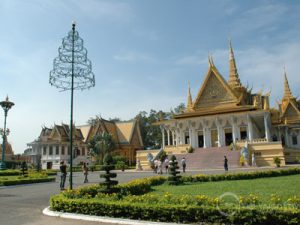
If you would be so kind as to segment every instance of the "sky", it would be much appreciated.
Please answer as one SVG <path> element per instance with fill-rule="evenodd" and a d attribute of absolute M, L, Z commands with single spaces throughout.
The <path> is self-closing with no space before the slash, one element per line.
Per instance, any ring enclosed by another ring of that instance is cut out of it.
<path fill-rule="evenodd" d="M 53 59 L 58 56 L 58 50 L 62 40 L 71 29 L 72 21 L 76 21 L 76 28 L 88 52 L 88 57 L 92 62 L 96 83 L 95 87 L 85 91 L 76 91 L 74 98 L 74 120 L 77 126 L 85 124 L 89 118 L 98 115 L 105 119 L 117 117 L 128 121 L 141 111 L 160 110 L 168 111 L 181 103 L 186 103 L 188 84 L 190 80 L 192 96 L 195 97 L 200 88 L 208 68 L 208 54 L 212 55 L 216 66 L 225 79 L 228 79 L 229 67 L 228 39 L 232 40 L 238 71 L 243 84 L 253 88 L 253 92 L 262 90 L 264 94 L 271 90 L 271 105 L 276 108 L 276 102 L 283 97 L 283 76 L 285 67 L 292 92 L 296 98 L 300 93 L 299 68 L 300 60 L 300 1 L 245 0 L 241 1 L 193 0 L 125 0 L 121 1 L 107 0 L 0 0 L 0 99 L 5 99 L 6 95 L 16 104 L 8 113 L 7 124 L 11 132 L 8 137 L 15 153 L 21 153 L 26 149 L 28 144 L 38 137 L 43 126 L 51 127 L 55 124 L 70 123 L 70 91 L 61 92 L 49 84 L 49 73 L 53 67 Z M 0 128 L 4 122 L 4 113 L 0 109 Z"/>

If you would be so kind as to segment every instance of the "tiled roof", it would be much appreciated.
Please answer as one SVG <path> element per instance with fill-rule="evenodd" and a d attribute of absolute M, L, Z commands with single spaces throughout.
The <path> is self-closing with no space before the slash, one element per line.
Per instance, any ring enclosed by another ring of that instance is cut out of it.
<path fill-rule="evenodd" d="M 116 123 L 117 132 L 120 143 L 130 143 L 130 141 L 133 131 L 135 123 L 135 121 L 132 121 L 128 122 L 122 122 Z"/>

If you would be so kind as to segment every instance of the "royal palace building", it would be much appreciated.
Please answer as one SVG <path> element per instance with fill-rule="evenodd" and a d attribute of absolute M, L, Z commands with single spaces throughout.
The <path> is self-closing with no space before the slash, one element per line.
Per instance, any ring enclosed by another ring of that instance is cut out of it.
<path fill-rule="evenodd" d="M 274 165 L 273 161 L 277 156 L 281 161 L 281 165 L 290 162 L 297 162 L 300 158 L 300 103 L 293 95 L 290 89 L 286 73 L 284 73 L 284 91 L 282 99 L 277 108 L 270 108 L 270 92 L 263 94 L 262 92 L 254 93 L 248 88 L 241 83 L 237 68 L 233 49 L 230 42 L 229 53 L 229 78 L 226 80 L 220 73 L 214 64 L 212 57 L 209 57 L 208 69 L 200 89 L 193 100 L 189 86 L 187 99 L 186 110 L 179 114 L 175 115 L 173 119 L 161 121 L 157 123 L 160 127 L 162 132 L 162 150 L 164 150 L 169 154 L 175 154 L 179 158 L 183 156 L 191 161 L 195 168 L 197 167 L 197 162 L 192 162 L 196 160 L 205 167 L 215 163 L 221 165 L 224 155 L 229 156 L 231 165 L 238 166 L 241 152 L 239 150 L 246 148 L 247 152 L 245 161 L 246 165 L 251 165 L 251 156 L 255 154 L 257 166 L 267 166 Z M 142 151 L 137 152 L 142 167 L 146 168 L 147 164 L 144 158 L 149 158 L 149 154 L 155 157 L 159 151 L 152 150 L 152 152 L 146 153 Z M 213 161 L 218 157 L 220 161 Z M 187 153 L 194 151 L 194 153 Z"/>
<path fill-rule="evenodd" d="M 114 153 L 123 156 L 128 160 L 129 164 L 135 163 L 136 150 L 143 148 L 143 143 L 141 137 L 139 126 L 136 120 L 125 122 L 114 122 L 98 118 L 92 124 L 75 127 L 73 142 L 74 149 L 73 150 L 74 154 L 73 165 L 77 165 L 83 162 L 91 163 L 92 158 L 90 155 L 89 143 L 95 136 L 103 133 L 104 132 L 111 134 L 115 146 Z M 64 124 L 60 125 L 55 125 L 51 128 L 43 127 L 39 137 L 34 141 L 26 145 L 30 147 L 32 154 L 30 155 L 38 155 L 35 157 L 41 159 L 42 169 L 58 169 L 60 161 L 70 162 L 70 151 L 69 147 L 70 141 L 69 142 L 70 132 L 69 125 Z"/>

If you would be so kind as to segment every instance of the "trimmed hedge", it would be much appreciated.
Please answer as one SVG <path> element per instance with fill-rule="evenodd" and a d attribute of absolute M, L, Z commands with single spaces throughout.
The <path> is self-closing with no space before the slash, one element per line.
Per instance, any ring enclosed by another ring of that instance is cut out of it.
<path fill-rule="evenodd" d="M 213 223 L 240 224 L 256 224 L 260 225 L 271 224 L 300 224 L 300 209 L 273 207 L 262 206 L 258 207 L 222 207 L 204 206 L 174 205 L 152 204 L 147 204 L 127 202 L 117 201 L 104 201 L 92 199 L 69 199 L 60 195 L 57 195 L 50 198 L 50 205 L 52 210 L 84 214 L 102 216 L 136 219 L 164 222 L 191 223 L 209 222 Z M 227 217 L 223 215 L 227 213 Z"/>
<path fill-rule="evenodd" d="M 180 179 L 184 182 L 209 182 L 214 181 L 235 180 L 243 180 L 260 178 L 275 177 L 280 176 L 293 175 L 300 174 L 300 168 L 290 168 L 288 169 L 277 170 L 257 171 L 250 172 L 236 173 L 216 174 L 207 175 L 203 174 L 194 175 L 188 176 L 184 176 Z"/>
<path fill-rule="evenodd" d="M 50 182 L 55 181 L 55 178 L 53 177 L 48 177 L 46 178 L 26 178 L 22 179 L 8 180 L 4 180 L 0 181 L 0 186 L 8 186 L 15 185 L 26 184 L 35 183 Z"/>
<path fill-rule="evenodd" d="M 21 175 L 21 174 L 20 170 L 2 170 L 4 171 L 0 171 L 0 177 L 3 176 L 16 176 Z"/>
<path fill-rule="evenodd" d="M 151 194 L 143 195 L 151 191 L 151 186 L 163 184 L 168 179 L 165 177 L 158 176 L 148 178 L 138 179 L 125 184 L 116 185 L 116 192 L 112 194 L 104 194 L 99 191 L 101 186 L 95 185 L 74 190 L 65 191 L 58 195 L 50 197 L 50 205 L 52 210 L 92 215 L 126 218 L 164 222 L 189 223 L 199 223 L 203 222 L 207 223 L 228 224 L 244 224 L 249 225 L 256 224 L 260 225 L 269 224 L 300 224 L 300 198 L 295 196 L 289 199 L 287 205 L 275 204 L 268 205 L 259 203 L 256 196 L 242 196 L 237 204 L 225 204 L 218 198 L 210 198 L 206 196 L 199 196 L 198 199 L 190 199 L 189 196 L 179 196 L 174 198 L 170 195 L 166 194 L 157 200 L 155 196 L 151 196 Z M 263 171 L 230 174 L 185 176 L 180 179 L 186 182 L 203 182 L 229 180 L 254 179 L 257 178 L 281 176 L 286 175 L 300 174 L 300 169 L 295 168 L 285 170 Z"/>

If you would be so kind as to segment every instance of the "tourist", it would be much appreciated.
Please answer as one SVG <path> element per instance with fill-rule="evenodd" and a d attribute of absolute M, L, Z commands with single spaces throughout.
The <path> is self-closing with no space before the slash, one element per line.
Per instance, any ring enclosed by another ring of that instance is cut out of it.
<path fill-rule="evenodd" d="M 226 156 L 224 156 L 224 167 L 225 171 L 228 171 L 228 160 Z"/>
<path fill-rule="evenodd" d="M 254 152 L 252 155 L 252 166 L 255 167 L 256 165 L 256 158 Z"/>
<path fill-rule="evenodd" d="M 65 187 L 65 182 L 67 174 L 67 167 L 65 163 L 63 162 L 65 161 L 61 161 L 60 164 L 60 170 L 61 176 L 60 174 L 61 178 L 60 183 L 60 188 L 61 190 L 65 190 L 64 185 Z"/>
<path fill-rule="evenodd" d="M 162 162 L 159 160 L 157 160 L 157 172 L 158 174 L 162 174 Z"/>
<path fill-rule="evenodd" d="M 164 165 L 166 170 L 166 173 L 168 173 L 169 165 L 169 160 L 167 156 L 164 161 Z"/>
<path fill-rule="evenodd" d="M 88 168 L 85 162 L 84 161 L 82 168 L 84 176 L 84 183 L 88 183 Z"/>
<path fill-rule="evenodd" d="M 185 173 L 186 165 L 186 160 L 184 156 L 181 161 L 181 162 L 183 173 Z"/>
<path fill-rule="evenodd" d="M 157 173 L 158 169 L 158 160 L 154 160 L 154 173 Z"/>

